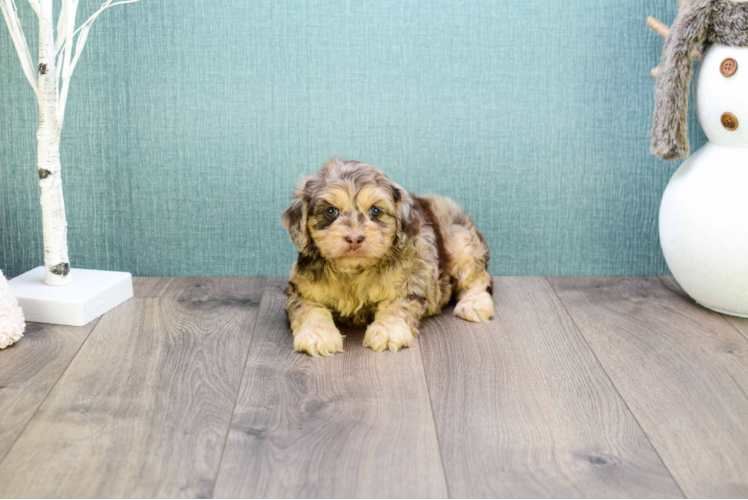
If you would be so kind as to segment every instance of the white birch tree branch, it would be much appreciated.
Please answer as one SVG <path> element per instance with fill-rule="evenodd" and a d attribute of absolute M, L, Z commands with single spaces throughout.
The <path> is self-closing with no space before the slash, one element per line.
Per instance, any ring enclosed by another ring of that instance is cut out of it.
<path fill-rule="evenodd" d="M 65 2 L 67 8 L 64 7 L 66 17 L 63 24 L 65 32 L 64 37 L 65 43 L 63 49 L 62 59 L 57 63 L 62 68 L 60 77 L 56 78 L 55 85 L 57 94 L 58 83 L 60 89 L 58 98 L 56 95 L 55 130 L 59 134 L 63 124 L 69 86 L 70 79 L 74 68 L 71 64 L 71 59 L 75 21 L 79 0 L 69 0 Z M 60 25 L 58 21 L 58 30 Z M 58 31 L 58 38 L 60 33 Z M 61 15 L 60 21 L 62 21 Z"/>
<path fill-rule="evenodd" d="M 38 0 L 28 0 L 32 8 L 37 15 L 37 17 L 41 15 L 40 10 L 40 5 Z"/>
<path fill-rule="evenodd" d="M 59 14 L 57 26 L 56 30 L 57 34 L 55 41 L 55 58 L 57 59 L 64 51 L 65 43 L 68 33 L 66 27 L 68 20 L 68 10 L 70 3 L 70 1 L 63 0 L 61 9 Z M 62 58 L 59 58 L 59 62 L 56 62 L 55 85 L 55 104 L 57 105 L 59 101 L 61 78 L 63 64 L 62 63 Z"/>
<path fill-rule="evenodd" d="M 57 100 L 56 125 L 56 130 L 61 130 L 64 118 L 70 80 L 87 40 L 92 24 L 105 9 L 119 5 L 138 2 L 140 0 L 124 0 L 117 2 L 110 0 L 105 1 L 96 12 L 89 17 L 79 28 L 73 31 L 78 3 L 78 0 L 65 0 L 65 3 L 69 3 L 63 25 L 66 33 L 61 37 L 64 42 L 63 49 L 63 59 L 59 65 L 63 67 L 61 74 L 59 96 Z M 58 40 L 61 39 L 60 25 L 63 21 L 62 12 L 58 26 Z M 71 60 L 74 38 L 77 33 L 78 37 L 75 43 L 75 50 Z"/>
<path fill-rule="evenodd" d="M 14 0 L 0 0 L 0 9 L 2 12 L 9 30 L 11 38 L 13 42 L 24 72 L 35 94 L 38 94 L 38 84 L 36 74 L 37 69 L 32 59 L 17 13 L 16 6 Z"/>
<path fill-rule="evenodd" d="M 58 21 L 56 29 L 57 33 L 55 44 L 56 55 L 59 53 L 65 40 L 66 35 L 65 24 L 67 20 L 67 8 L 70 2 L 63 0 L 61 10 L 59 14 Z"/>
<path fill-rule="evenodd" d="M 113 3 L 113 0 L 107 0 L 95 13 L 91 15 L 87 21 L 76 30 L 73 34 L 74 35 L 80 31 L 76 45 L 74 58 L 73 58 L 71 71 L 74 69 L 85 45 L 91 25 L 102 12 L 107 9 L 114 6 L 138 2 L 140 0 L 124 0 Z"/>
<path fill-rule="evenodd" d="M 55 106 L 57 107 L 59 100 L 59 90 L 61 77 L 61 73 L 63 64 L 61 59 L 58 63 L 56 61 L 54 87 L 55 85 L 55 94 L 54 98 L 55 102 Z M 55 54 L 55 59 L 57 56 Z"/>
<path fill-rule="evenodd" d="M 88 20 L 75 31 L 76 34 L 83 29 L 86 25 L 90 26 L 97 17 L 105 10 L 111 7 L 124 4 L 134 3 L 140 0 L 123 0 L 112 4 L 113 0 L 107 0 L 95 13 L 90 16 Z"/>

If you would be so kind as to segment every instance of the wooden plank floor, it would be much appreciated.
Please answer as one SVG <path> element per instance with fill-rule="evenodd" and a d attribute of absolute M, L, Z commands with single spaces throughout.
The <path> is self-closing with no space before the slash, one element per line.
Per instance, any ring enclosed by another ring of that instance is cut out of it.
<path fill-rule="evenodd" d="M 572 317 L 603 365 L 645 432 L 685 494 L 690 497 L 748 497 L 748 342 L 724 316 L 694 305 L 679 289 L 673 279 L 652 277 L 615 279 L 585 278 L 550 279 L 555 289 Z"/>
<path fill-rule="evenodd" d="M 99 320 L 98 319 L 82 327 L 75 327 L 41 324 L 28 324 L 26 330 L 24 339 L 12 347 L 12 355 L 4 355 L 0 364 L 0 461 L 4 458 L 31 418 L 57 382 Z"/>
<path fill-rule="evenodd" d="M 11 497 L 206 497 L 211 494 L 260 303 L 265 279 L 260 278 L 240 279 L 137 279 L 135 297 L 103 317 L 0 465 L 0 495 Z M 13 350 L 1 354 L 13 356 Z"/>
<path fill-rule="evenodd" d="M 267 286 L 245 373 L 215 490 L 216 497 L 396 497 L 445 497 L 447 490 L 423 368 L 418 346 L 394 355 L 375 356 L 374 352 L 362 346 L 363 330 L 347 330 L 343 354 L 326 360 L 292 354 L 292 340 L 283 308 L 285 280 L 271 279 Z"/>
<path fill-rule="evenodd" d="M 486 324 L 471 324 L 453 317 L 450 309 L 425 321 L 416 346 L 398 353 L 375 353 L 361 346 L 363 330 L 346 330 L 345 353 L 317 360 L 293 352 L 283 307 L 282 278 L 136 278 L 136 297 L 83 328 L 29 324 L 25 339 L 0 353 L 0 497 L 738 497 L 748 497 L 748 322 L 698 308 L 670 278 L 526 278 L 495 278 L 496 320 Z"/>
<path fill-rule="evenodd" d="M 490 324 L 474 325 L 452 316 L 450 309 L 445 315 L 427 323 L 421 341 L 450 491 L 456 497 L 664 497 L 680 497 L 681 493 L 644 434 L 568 316 L 547 281 L 542 278 L 497 278 L 494 285 L 496 318 Z"/>

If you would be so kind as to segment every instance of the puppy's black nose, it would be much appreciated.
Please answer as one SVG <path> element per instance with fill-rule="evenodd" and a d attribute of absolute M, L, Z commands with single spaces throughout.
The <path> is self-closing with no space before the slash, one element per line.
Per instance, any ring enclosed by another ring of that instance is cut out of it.
<path fill-rule="evenodd" d="M 363 242 L 365 238 L 364 236 L 359 234 L 354 233 L 348 235 L 344 237 L 345 241 L 351 244 L 357 245 Z"/>

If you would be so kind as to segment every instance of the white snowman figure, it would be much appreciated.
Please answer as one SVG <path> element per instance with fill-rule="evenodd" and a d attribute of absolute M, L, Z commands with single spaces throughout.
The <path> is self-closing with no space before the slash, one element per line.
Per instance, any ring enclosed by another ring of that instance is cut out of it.
<path fill-rule="evenodd" d="M 711 44 L 705 53 L 695 79 L 695 101 L 699 121 L 709 142 L 686 160 L 673 176 L 664 193 L 659 216 L 660 239 L 666 261 L 674 277 L 686 293 L 702 305 L 713 310 L 735 316 L 748 317 L 748 48 Z"/>

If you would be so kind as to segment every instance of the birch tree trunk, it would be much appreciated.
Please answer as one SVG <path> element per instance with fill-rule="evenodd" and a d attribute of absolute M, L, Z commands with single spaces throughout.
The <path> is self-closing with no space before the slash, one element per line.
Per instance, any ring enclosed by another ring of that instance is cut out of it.
<path fill-rule="evenodd" d="M 56 55 L 53 15 L 53 0 L 40 0 L 39 33 L 38 95 L 39 115 L 37 162 L 41 192 L 45 273 L 45 284 L 50 285 L 65 285 L 72 282 L 68 253 L 67 238 L 67 225 L 62 187 L 60 153 L 59 155 L 60 129 L 55 126 L 56 112 L 55 53 Z"/>

